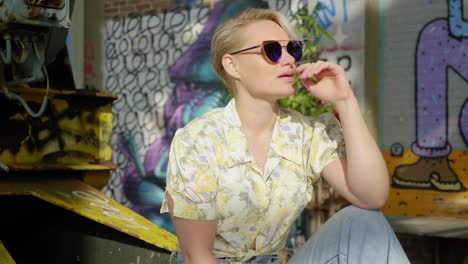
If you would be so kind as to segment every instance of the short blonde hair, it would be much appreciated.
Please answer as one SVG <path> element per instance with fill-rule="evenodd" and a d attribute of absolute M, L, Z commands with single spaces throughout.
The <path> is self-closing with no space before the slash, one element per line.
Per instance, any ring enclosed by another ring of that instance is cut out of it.
<path fill-rule="evenodd" d="M 272 21 L 279 25 L 288 35 L 292 39 L 297 39 L 297 34 L 285 16 L 279 12 L 271 9 L 252 8 L 248 8 L 237 15 L 224 21 L 224 22 L 219 25 L 214 34 L 211 41 L 211 62 L 217 74 L 225 86 L 231 91 L 230 82 L 222 64 L 222 59 L 225 54 L 232 52 L 236 49 L 240 48 L 240 32 L 247 26 L 252 23 L 264 20 Z"/>

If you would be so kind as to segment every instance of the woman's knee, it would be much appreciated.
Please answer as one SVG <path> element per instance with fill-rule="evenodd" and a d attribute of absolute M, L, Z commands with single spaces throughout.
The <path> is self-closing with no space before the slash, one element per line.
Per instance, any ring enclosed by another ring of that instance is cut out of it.
<path fill-rule="evenodd" d="M 353 226 L 354 229 L 358 227 L 366 229 L 375 229 L 384 231 L 388 232 L 391 228 L 382 211 L 380 210 L 363 209 L 355 206 L 349 206 L 339 210 L 335 217 L 341 218 L 342 224 Z"/>
<path fill-rule="evenodd" d="M 349 218 L 353 220 L 356 219 L 370 219 L 377 220 L 382 221 L 380 220 L 385 220 L 385 218 L 381 210 L 364 209 L 352 205 L 344 208 L 339 211 L 338 211 L 337 215 L 339 215 L 343 217 Z"/>

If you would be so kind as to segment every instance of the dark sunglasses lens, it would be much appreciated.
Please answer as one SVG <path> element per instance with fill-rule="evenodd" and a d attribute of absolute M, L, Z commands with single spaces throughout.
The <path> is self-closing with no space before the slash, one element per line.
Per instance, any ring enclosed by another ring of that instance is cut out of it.
<path fill-rule="evenodd" d="M 287 50 L 290 55 L 294 57 L 296 62 L 300 61 L 302 59 L 303 53 L 303 43 L 300 41 L 289 41 L 287 45 Z"/>
<path fill-rule="evenodd" d="M 280 43 L 276 41 L 271 41 L 273 42 L 268 42 L 264 44 L 263 48 L 266 56 L 270 61 L 275 63 L 279 61 L 281 57 L 282 49 L 282 47 Z"/>

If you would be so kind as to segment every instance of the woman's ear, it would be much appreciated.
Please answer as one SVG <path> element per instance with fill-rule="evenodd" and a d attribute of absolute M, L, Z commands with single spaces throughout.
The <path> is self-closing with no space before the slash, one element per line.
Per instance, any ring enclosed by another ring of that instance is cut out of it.
<path fill-rule="evenodd" d="M 222 58 L 222 63 L 223 67 L 226 72 L 231 78 L 238 79 L 239 77 L 239 71 L 237 62 L 233 56 L 229 54 L 225 54 Z"/>

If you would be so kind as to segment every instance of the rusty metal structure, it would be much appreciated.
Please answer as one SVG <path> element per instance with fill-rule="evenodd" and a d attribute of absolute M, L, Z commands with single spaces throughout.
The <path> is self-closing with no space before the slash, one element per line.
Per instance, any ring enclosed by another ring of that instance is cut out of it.
<path fill-rule="evenodd" d="M 74 0 L 2 0 L 0 4 L 0 50 L 3 78 L 8 85 L 27 85 L 46 86 L 47 75 L 43 68 L 46 67 L 49 75 L 54 75 L 49 84 L 73 89 L 74 84 L 70 66 L 64 63 L 68 55 L 65 43 L 71 23 L 71 16 Z"/>

